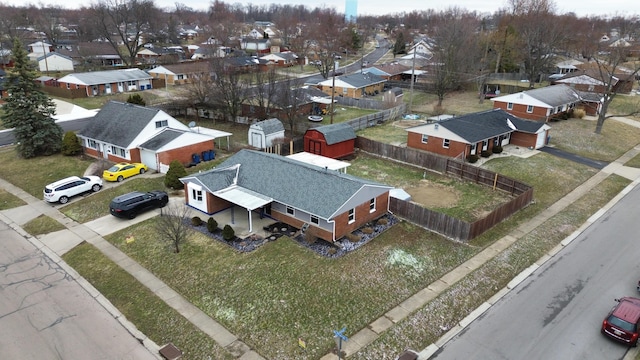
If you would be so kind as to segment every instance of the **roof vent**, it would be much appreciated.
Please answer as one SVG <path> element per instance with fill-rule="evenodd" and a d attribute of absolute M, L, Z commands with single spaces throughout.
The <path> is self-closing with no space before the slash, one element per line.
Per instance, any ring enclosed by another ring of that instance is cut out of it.
<path fill-rule="evenodd" d="M 437 131 L 439 127 L 439 124 L 436 123 L 434 126 L 434 127 Z"/>

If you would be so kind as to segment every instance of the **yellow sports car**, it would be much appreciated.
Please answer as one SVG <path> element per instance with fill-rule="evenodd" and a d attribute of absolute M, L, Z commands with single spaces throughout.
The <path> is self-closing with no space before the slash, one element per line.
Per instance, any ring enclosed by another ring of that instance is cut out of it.
<path fill-rule="evenodd" d="M 123 162 L 114 165 L 108 169 L 103 172 L 103 179 L 107 181 L 116 181 L 120 182 L 127 178 L 138 174 L 142 174 L 146 172 L 148 168 L 145 164 L 139 163 L 129 163 Z"/>

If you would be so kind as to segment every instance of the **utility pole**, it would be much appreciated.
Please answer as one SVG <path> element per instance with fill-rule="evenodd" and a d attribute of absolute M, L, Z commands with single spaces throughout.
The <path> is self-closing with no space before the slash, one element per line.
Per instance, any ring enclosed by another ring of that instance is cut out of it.
<path fill-rule="evenodd" d="M 411 96 L 410 98 L 409 109 L 408 113 L 412 114 L 412 107 L 414 95 L 414 91 L 415 71 L 415 63 L 416 53 L 416 49 L 415 47 L 413 51 L 412 66 L 411 81 L 410 88 Z"/>
<path fill-rule="evenodd" d="M 331 108 L 330 120 L 330 124 L 333 124 L 335 108 L 334 109 L 335 89 L 335 81 L 336 65 L 335 54 L 333 57 L 333 74 L 332 79 Z"/>

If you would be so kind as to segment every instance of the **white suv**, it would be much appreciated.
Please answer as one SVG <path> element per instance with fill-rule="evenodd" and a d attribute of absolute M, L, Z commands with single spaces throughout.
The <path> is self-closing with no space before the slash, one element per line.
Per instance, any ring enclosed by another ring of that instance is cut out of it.
<path fill-rule="evenodd" d="M 82 177 L 72 176 L 67 178 L 60 180 L 45 186 L 44 192 L 44 200 L 48 202 L 59 202 L 62 204 L 68 203 L 70 197 L 91 191 L 96 192 L 102 188 L 103 183 L 101 178 L 96 176 L 86 176 Z"/>

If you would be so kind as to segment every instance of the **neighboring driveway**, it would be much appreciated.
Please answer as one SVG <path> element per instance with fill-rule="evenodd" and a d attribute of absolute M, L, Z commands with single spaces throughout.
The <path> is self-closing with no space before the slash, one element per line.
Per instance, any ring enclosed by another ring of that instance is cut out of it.
<path fill-rule="evenodd" d="M 538 150 L 546 153 L 578 163 L 600 170 L 607 166 L 609 163 L 607 162 L 595 160 L 584 157 L 561 150 L 553 147 L 546 146 Z"/>

